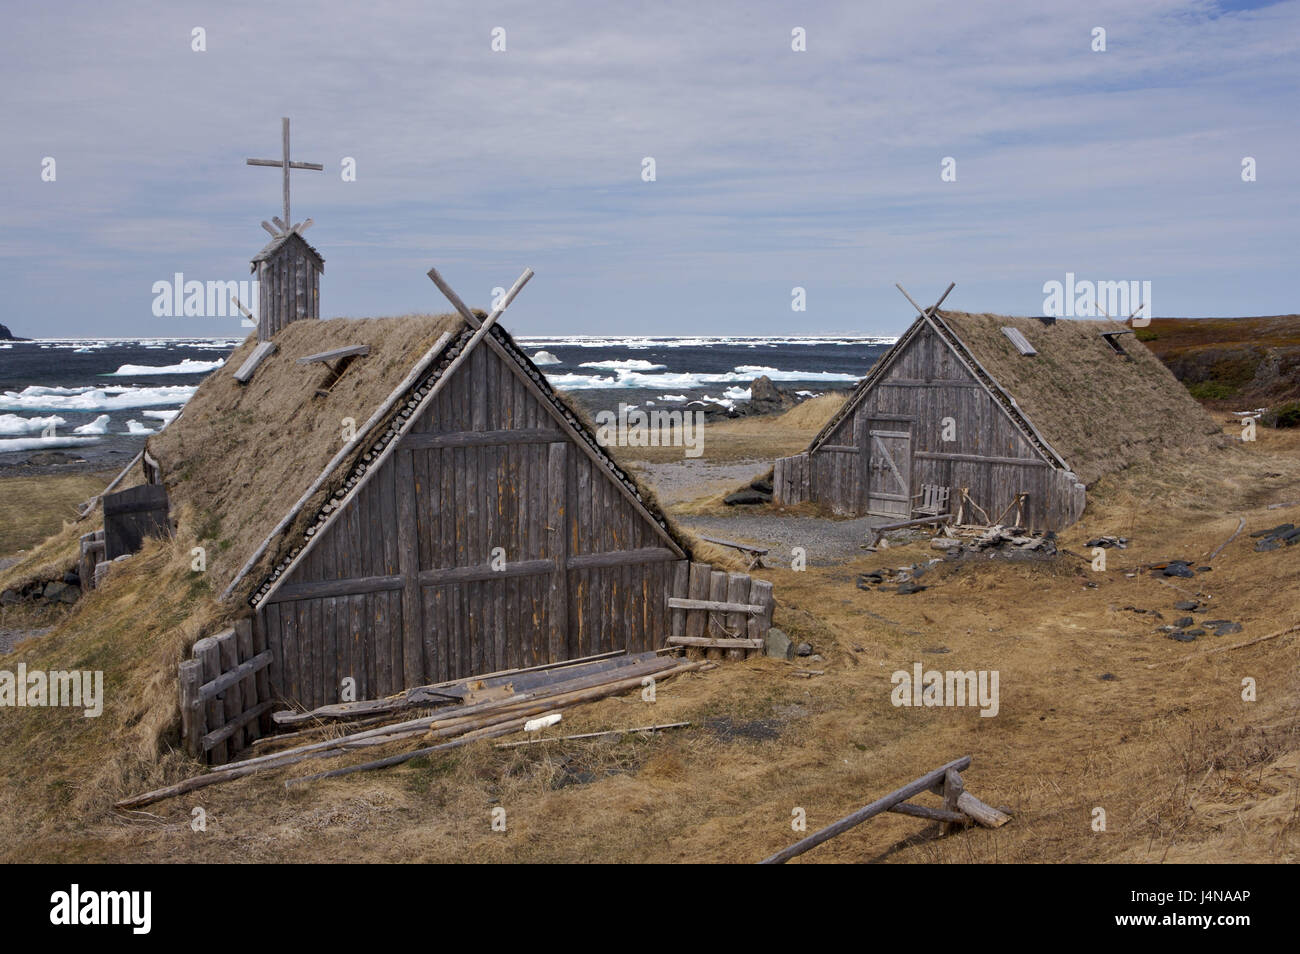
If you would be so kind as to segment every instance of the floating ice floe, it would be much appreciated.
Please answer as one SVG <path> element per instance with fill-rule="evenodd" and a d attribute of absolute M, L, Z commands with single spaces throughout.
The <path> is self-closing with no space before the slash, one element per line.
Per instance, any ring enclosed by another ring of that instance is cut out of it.
<path fill-rule="evenodd" d="M 545 350 L 539 350 L 533 355 L 532 359 L 533 363 L 539 366 L 543 366 L 554 365 L 562 363 L 561 359 L 550 352 Z"/>
<path fill-rule="evenodd" d="M 110 420 L 110 416 L 106 414 L 99 416 L 93 421 L 84 425 L 74 428 L 74 434 L 85 435 L 104 435 L 108 434 L 108 427 Z"/>
<path fill-rule="evenodd" d="M 186 358 L 181 363 L 166 366 L 122 365 L 114 372 L 105 376 L 146 376 L 176 374 L 205 374 L 223 366 L 224 361 L 202 361 Z"/>
<path fill-rule="evenodd" d="M 146 410 L 142 412 L 143 416 L 156 419 L 163 421 L 164 425 L 169 424 L 176 416 L 180 414 L 180 409 L 173 409 L 171 410 Z"/>
<path fill-rule="evenodd" d="M 16 435 L 38 433 L 52 427 L 57 427 L 66 423 L 64 418 L 57 416 L 25 418 L 17 415 L 7 414 L 0 414 L 0 435 Z"/>
<path fill-rule="evenodd" d="M 50 449 L 96 443 L 98 438 L 90 437 L 56 436 L 50 437 L 34 437 L 10 439 L 0 439 L 0 453 L 16 451 L 22 451 L 42 449 Z"/>
<path fill-rule="evenodd" d="M 579 367 L 618 371 L 649 371 L 664 370 L 668 366 L 639 359 L 608 359 L 599 361 L 583 362 Z"/>
<path fill-rule="evenodd" d="M 150 435 L 156 433 L 156 431 L 133 419 L 126 422 L 128 429 L 127 433 L 131 435 Z"/>
<path fill-rule="evenodd" d="M 33 411 L 105 411 L 184 404 L 198 388 L 194 386 L 134 387 L 114 386 L 101 388 L 85 387 L 74 388 L 30 386 L 20 391 L 7 391 L 0 394 L 0 410 Z"/>

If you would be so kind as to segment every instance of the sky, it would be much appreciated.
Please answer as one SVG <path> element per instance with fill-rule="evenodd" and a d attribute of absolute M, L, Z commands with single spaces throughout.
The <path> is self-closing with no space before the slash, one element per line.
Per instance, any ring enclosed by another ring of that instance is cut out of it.
<path fill-rule="evenodd" d="M 0 321 L 21 337 L 245 335 L 237 319 L 154 316 L 155 282 L 248 280 L 248 261 L 268 239 L 258 222 L 281 213 L 280 170 L 246 166 L 246 157 L 280 158 L 280 117 L 291 116 L 293 158 L 326 167 L 293 173 L 293 218 L 315 220 L 306 237 L 324 254 L 321 315 L 360 317 L 449 310 L 425 273 L 434 264 L 470 304 L 484 307 L 528 265 L 537 272 L 503 321 L 515 334 L 900 334 L 915 313 L 893 286 L 896 281 L 927 305 L 955 281 L 945 308 L 1042 314 L 1045 283 L 1064 280 L 1149 281 L 1154 315 L 1293 314 L 1300 208 L 1300 0 L 1275 3 L 1158 0 L 1066 3 L 1019 0 L 811 3 L 394 2 L 76 2 L 6 5 L 0 37 Z M 805 289 L 806 311 L 791 310 L 794 288 Z M 1243 181 L 1244 158 L 1254 159 L 1255 181 Z M 355 160 L 355 182 L 343 178 L 344 159 Z"/>

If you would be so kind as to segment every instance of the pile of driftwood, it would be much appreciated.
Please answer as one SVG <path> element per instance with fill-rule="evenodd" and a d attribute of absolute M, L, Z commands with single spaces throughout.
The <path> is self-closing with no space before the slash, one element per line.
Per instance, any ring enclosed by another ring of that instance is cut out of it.
<path fill-rule="evenodd" d="M 255 747 L 262 748 L 293 741 L 292 747 L 235 762 L 166 787 L 119 801 L 116 808 L 134 809 L 200 788 L 313 759 L 334 757 L 395 742 L 416 739 L 432 742 L 385 758 L 358 763 L 285 781 L 286 787 L 319 779 L 386 767 L 467 744 L 516 732 L 539 716 L 625 692 L 641 689 L 648 679 L 659 681 L 687 671 L 714 667 L 713 662 L 687 660 L 670 650 L 630 655 L 622 652 L 415 688 L 388 698 L 324 706 L 309 712 L 276 712 L 276 725 L 305 727 L 256 740 Z"/>

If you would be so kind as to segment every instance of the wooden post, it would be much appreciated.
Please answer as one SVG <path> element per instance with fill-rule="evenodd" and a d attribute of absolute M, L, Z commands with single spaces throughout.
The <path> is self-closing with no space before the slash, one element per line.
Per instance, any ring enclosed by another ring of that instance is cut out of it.
<path fill-rule="evenodd" d="M 964 791 L 964 784 L 959 772 L 954 769 L 950 769 L 945 773 L 943 789 L 943 810 L 951 812 L 959 812 L 959 798 Z M 955 823 L 946 821 L 940 823 L 940 835 L 946 835 L 962 826 Z"/>
<path fill-rule="evenodd" d="M 687 598 L 690 564 L 688 560 L 677 561 L 674 567 L 671 588 L 668 594 L 668 598 L 678 597 Z M 686 636 L 686 624 L 687 610 L 674 608 L 670 612 L 670 635 L 677 637 Z"/>
<path fill-rule="evenodd" d="M 728 578 L 727 598 L 729 602 L 742 603 L 748 599 L 751 587 L 751 579 L 748 575 L 740 573 L 731 573 Z M 729 635 L 739 638 L 747 638 L 748 614 L 733 611 L 727 615 L 727 629 L 731 631 Z M 737 661 L 744 659 L 746 652 L 743 648 L 725 650 L 725 659 Z"/>
<path fill-rule="evenodd" d="M 689 598 L 695 600 L 705 600 L 709 598 L 711 565 L 692 562 L 690 566 L 688 585 Z M 706 632 L 707 613 L 703 610 L 686 610 L 685 635 L 689 637 L 703 637 Z M 698 658 L 699 654 L 692 650 L 688 650 L 688 657 Z"/>
<path fill-rule="evenodd" d="M 753 579 L 751 587 L 750 600 L 752 604 L 765 606 L 765 612 L 761 614 L 751 614 L 748 619 L 748 638 L 765 640 L 768 631 L 771 627 L 774 606 L 773 585 L 769 580 Z M 763 654 L 763 649 L 755 649 L 748 652 L 746 656 L 759 655 Z"/>
<path fill-rule="evenodd" d="M 202 681 L 203 662 L 197 658 L 181 661 L 179 669 L 180 703 L 182 730 L 182 738 L 187 754 L 193 758 L 198 758 L 203 754 L 198 741 L 207 733 L 205 710 L 198 691 Z"/>
<path fill-rule="evenodd" d="M 251 618 L 244 618 L 234 623 L 235 641 L 238 663 L 243 663 L 252 659 L 255 654 L 253 647 L 253 627 Z M 268 698 L 260 696 L 256 674 L 250 674 L 240 684 L 244 710 L 250 709 Z M 261 735 L 259 721 L 246 724 L 244 734 L 249 744 Z"/>
<path fill-rule="evenodd" d="M 228 630 L 215 637 L 219 650 L 220 667 L 222 674 L 232 671 L 239 665 L 238 653 L 234 630 Z M 227 724 L 242 714 L 245 708 L 241 686 L 237 682 L 225 690 L 224 716 Z M 228 738 L 228 752 L 232 756 L 244 748 L 244 735 L 242 729 L 236 729 Z M 216 730 L 222 726 L 213 726 L 210 731 Z"/>
<path fill-rule="evenodd" d="M 193 655 L 202 665 L 202 678 L 204 682 L 209 682 L 219 677 L 222 671 L 219 645 L 214 637 L 205 637 L 194 644 Z M 206 714 L 204 735 L 225 726 L 226 720 L 225 710 L 222 699 L 215 695 L 205 701 Z M 224 764 L 227 760 L 227 745 L 224 741 L 215 745 L 208 753 L 208 761 L 212 764 Z"/>
<path fill-rule="evenodd" d="M 567 571 L 569 515 L 568 509 L 567 442 L 549 444 L 547 467 L 547 498 L 546 523 L 549 543 L 555 566 L 551 573 L 548 594 L 548 630 L 547 662 L 556 662 L 565 657 L 568 638 L 568 590 Z"/>
<path fill-rule="evenodd" d="M 709 600 L 717 602 L 727 602 L 728 575 L 725 571 L 715 570 L 710 573 L 710 583 Z M 725 618 L 718 611 L 705 610 L 708 620 L 707 635 L 713 638 L 726 638 L 728 634 L 725 627 Z M 716 661 L 723 659 L 723 650 L 711 647 L 707 652 L 707 658 Z"/>
<path fill-rule="evenodd" d="M 258 655 L 269 650 L 266 630 L 265 613 L 259 618 L 255 617 L 251 621 L 251 634 L 253 655 Z M 270 665 L 259 670 L 255 677 L 257 699 L 259 703 L 273 700 L 270 675 Z M 259 735 L 269 734 L 273 724 L 269 709 L 261 718 L 259 724 Z"/>

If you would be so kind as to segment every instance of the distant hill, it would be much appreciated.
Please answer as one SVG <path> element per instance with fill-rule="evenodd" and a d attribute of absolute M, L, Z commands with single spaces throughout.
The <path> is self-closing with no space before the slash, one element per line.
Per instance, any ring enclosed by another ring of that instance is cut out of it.
<path fill-rule="evenodd" d="M 1134 329 L 1137 336 L 1164 362 L 1197 399 L 1216 409 L 1240 410 L 1300 403 L 1300 315 L 1281 316 L 1191 319 L 1183 318 L 1154 318 L 1148 327 Z"/>
<path fill-rule="evenodd" d="M 12 335 L 9 329 L 4 324 L 0 324 L 0 341 L 24 341 L 29 339 L 18 338 Z"/>

